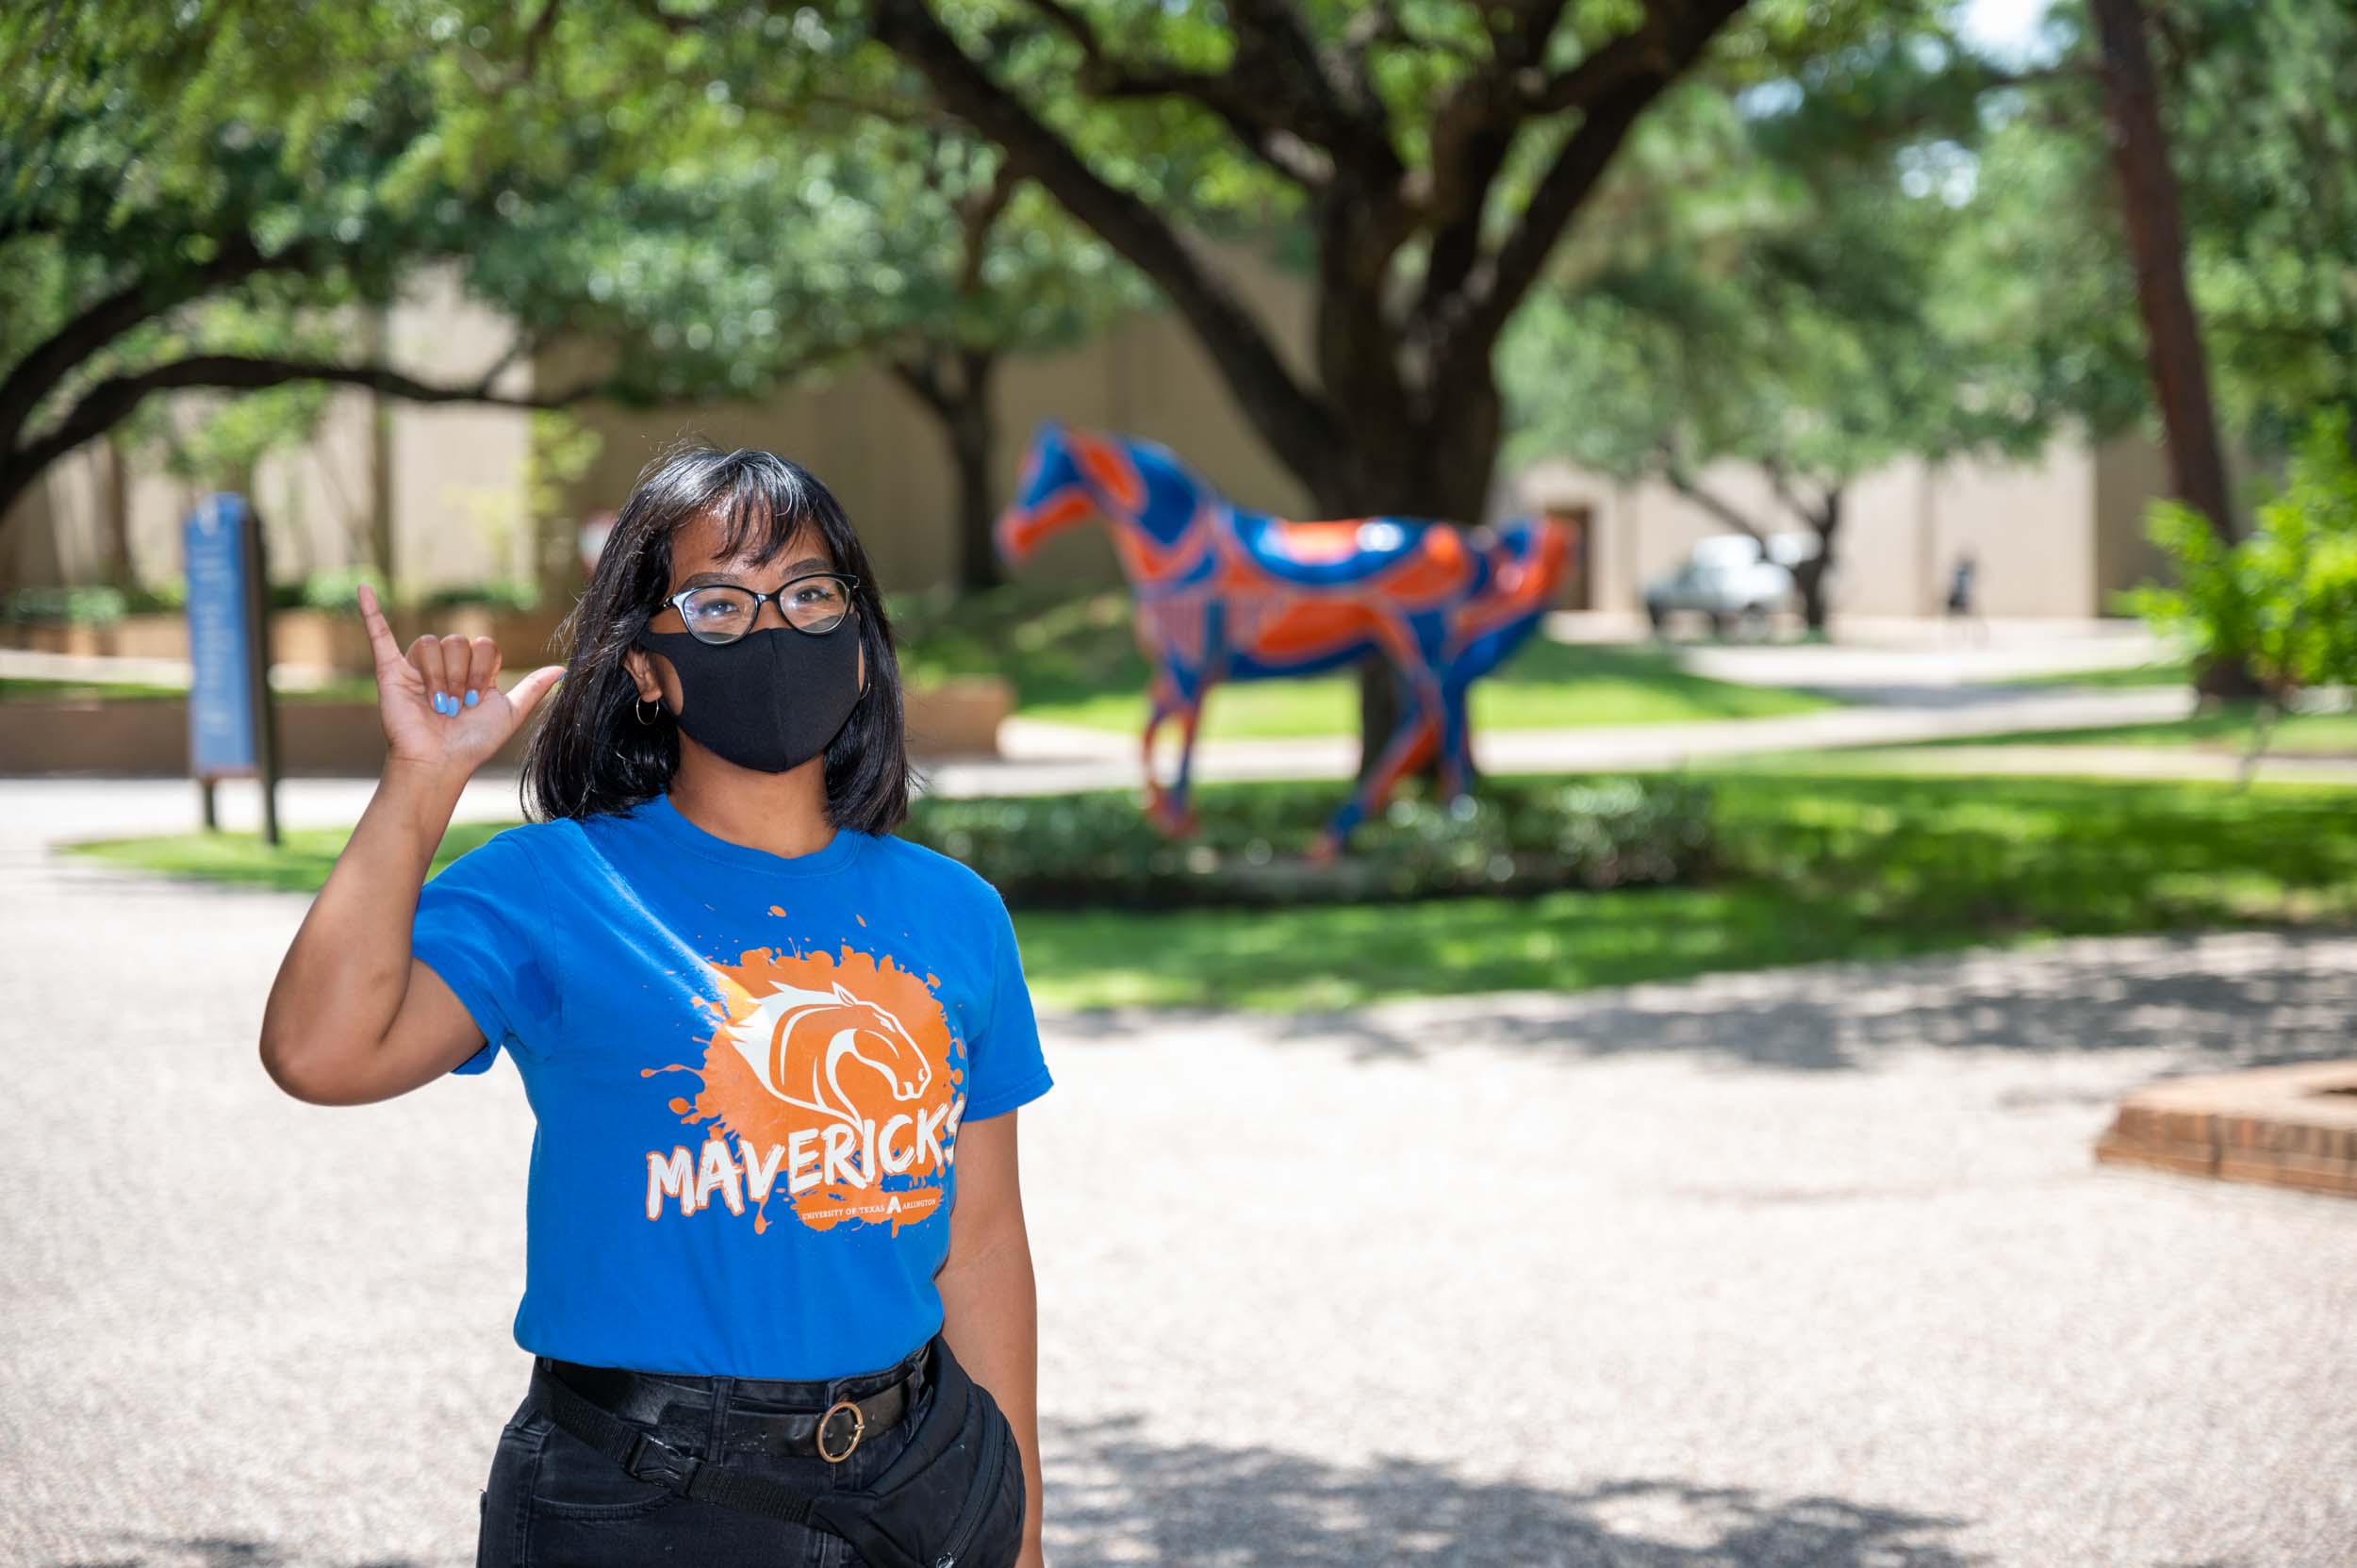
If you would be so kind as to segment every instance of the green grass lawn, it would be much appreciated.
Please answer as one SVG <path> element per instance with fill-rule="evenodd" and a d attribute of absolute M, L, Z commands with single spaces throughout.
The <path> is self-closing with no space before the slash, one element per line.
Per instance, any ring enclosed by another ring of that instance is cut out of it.
<path fill-rule="evenodd" d="M 976 596 L 943 609 L 914 600 L 892 608 L 902 634 L 902 671 L 912 681 L 988 672 L 1013 682 L 1021 716 L 1134 734 L 1146 719 L 1148 669 L 1134 642 L 1127 590 L 1049 598 L 1040 591 L 1013 586 Z M 1798 713 L 1836 705 L 1833 698 L 1718 681 L 1683 671 L 1671 652 L 1655 646 L 1569 646 L 1535 634 L 1498 671 L 1474 687 L 1472 718 L 1477 731 L 1672 722 Z M 1206 703 L 1200 734 L 1208 739 L 1351 735 L 1359 729 L 1356 676 L 1346 671 L 1324 676 L 1214 687 Z"/>
<path fill-rule="evenodd" d="M 0 701 L 162 701 L 186 699 L 188 688 L 144 683 L 99 683 L 45 678 L 0 677 Z"/>
<path fill-rule="evenodd" d="M 2253 711 L 2249 703 L 2234 703 L 2183 719 L 2054 732 L 2035 732 L 1998 736 L 1968 737 L 1922 743 L 1947 751 L 1991 745 L 2140 746 L 2239 753 L 2250 744 Z M 2289 714 L 2277 724 L 2267 743 L 2268 754 L 2357 757 L 2357 712 Z"/>
<path fill-rule="evenodd" d="M 2194 676 L 2190 664 L 2180 657 L 2149 664 L 2016 677 L 1991 684 L 2011 687 L 2063 687 L 2129 688 L 2160 685 L 2189 685 Z"/>
<path fill-rule="evenodd" d="M 1884 957 L 2079 934 L 2357 921 L 2357 790 L 2262 784 L 2242 794 L 2213 784 L 1715 770 L 1692 775 L 1715 785 L 1720 869 L 1706 885 L 1548 895 L 1525 900 L 1465 899 L 1277 911 L 1017 911 L 1027 972 L 1042 1004 L 1068 1008 L 1124 1003 L 1224 1005 L 1289 1012 L 1396 997 L 1524 988 L 1565 990 L 1828 959 Z M 273 854 L 247 835 L 197 835 L 87 845 L 84 851 L 118 865 L 292 890 L 316 888 L 345 836 L 339 831 L 298 831 Z M 496 825 L 454 828 L 444 857 L 479 843 Z M 1208 814 L 1224 794 L 1271 785 L 1206 785 L 1197 798 Z"/>

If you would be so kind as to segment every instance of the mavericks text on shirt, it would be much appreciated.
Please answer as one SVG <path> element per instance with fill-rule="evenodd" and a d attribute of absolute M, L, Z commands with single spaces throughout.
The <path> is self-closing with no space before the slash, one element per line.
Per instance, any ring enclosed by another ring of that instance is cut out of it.
<path fill-rule="evenodd" d="M 898 1114 L 881 1125 L 865 1118 L 857 1133 L 842 1123 L 796 1131 L 782 1144 L 772 1143 L 759 1152 L 740 1134 L 733 1155 L 720 1136 L 707 1138 L 699 1160 L 685 1146 L 675 1146 L 668 1156 L 649 1150 L 646 1215 L 651 1222 L 662 1217 L 666 1197 L 676 1198 L 681 1214 L 695 1214 L 718 1196 L 733 1214 L 744 1214 L 748 1200 L 758 1209 L 783 1173 L 788 1197 L 832 1183 L 859 1192 L 876 1191 L 881 1175 L 921 1174 L 948 1167 L 954 1161 L 954 1134 L 965 1102 L 962 1094 L 941 1110 L 921 1106 L 915 1114 Z M 881 1193 L 873 1205 L 836 1205 L 837 1211 L 864 1217 L 915 1217 L 906 1199 L 920 1199 L 928 1210 L 933 1205 L 931 1191 Z"/>

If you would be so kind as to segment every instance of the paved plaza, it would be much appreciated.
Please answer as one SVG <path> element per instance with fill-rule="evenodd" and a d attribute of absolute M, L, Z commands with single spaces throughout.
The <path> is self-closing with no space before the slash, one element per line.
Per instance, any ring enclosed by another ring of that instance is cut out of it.
<path fill-rule="evenodd" d="M 1057 1091 L 1024 1112 L 1026 1193 L 1041 1281 L 1043 1406 L 1053 1564 L 1682 1568 L 2347 1567 L 2357 1554 L 2357 1202 L 2095 1167 L 2088 1151 L 2121 1091 L 2171 1072 L 2349 1054 L 2357 1005 L 2357 935 L 2078 941 L 2031 952 L 1807 968 L 1580 994 L 1445 999 L 1307 1017 L 1128 1012 L 1043 1017 Z M 0 782 L 0 1065 L 13 1089 L 0 1165 L 13 1197 L 0 1224 L 0 1559 L 47 1568 L 456 1568 L 472 1560 L 477 1493 L 529 1363 L 512 1341 L 532 1118 L 511 1064 L 367 1108 L 313 1108 L 278 1094 L 255 1054 L 262 998 L 305 900 L 140 878 L 52 854 L 51 837 L 187 826 L 189 785 Z M 366 784 L 290 785 L 290 821 L 350 820 Z M 470 815 L 513 811 L 497 782 L 470 796 Z"/>

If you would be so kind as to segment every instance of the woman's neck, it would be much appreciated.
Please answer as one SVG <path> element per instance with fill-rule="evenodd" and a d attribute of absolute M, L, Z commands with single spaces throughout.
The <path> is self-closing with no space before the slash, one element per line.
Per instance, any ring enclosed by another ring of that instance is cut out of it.
<path fill-rule="evenodd" d="M 717 757 L 683 735 L 681 762 L 668 793 L 672 806 L 698 828 L 725 840 L 787 858 L 824 850 L 836 831 L 827 817 L 823 754 L 784 772 L 769 773 L 742 767 Z"/>

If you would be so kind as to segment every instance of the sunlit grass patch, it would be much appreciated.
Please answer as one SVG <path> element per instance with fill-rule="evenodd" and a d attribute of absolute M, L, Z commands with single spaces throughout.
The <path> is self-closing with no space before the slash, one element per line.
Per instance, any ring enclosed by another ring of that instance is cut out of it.
<path fill-rule="evenodd" d="M 2263 784 L 2240 794 L 2223 784 L 2037 778 L 1932 777 L 1722 769 L 1684 775 L 1711 786 L 1716 872 L 1704 883 L 1304 907 L 1016 909 L 1025 968 L 1041 1005 L 1061 1008 L 1173 1003 L 1286 1011 L 1340 1007 L 1390 998 L 1527 989 L 1562 991 L 1822 960 L 1894 958 L 1980 944 L 2020 945 L 2064 936 L 2266 925 L 2357 925 L 2357 789 Z M 274 853 L 247 834 L 191 835 L 87 846 L 85 851 L 118 865 L 297 891 L 318 886 L 345 835 L 338 830 L 299 830 Z M 1326 799 L 1329 784 L 1207 785 L 1200 809 L 1257 813 Z M 497 824 L 453 828 L 444 859 L 489 835 Z"/>

